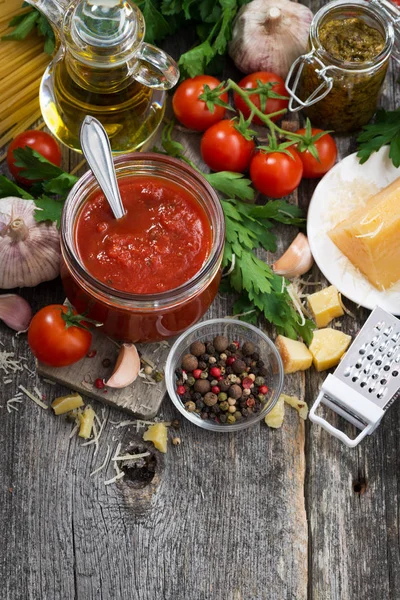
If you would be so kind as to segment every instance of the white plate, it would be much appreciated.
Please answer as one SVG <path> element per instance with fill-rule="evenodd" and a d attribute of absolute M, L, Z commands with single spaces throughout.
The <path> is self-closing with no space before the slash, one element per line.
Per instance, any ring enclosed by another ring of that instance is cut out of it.
<path fill-rule="evenodd" d="M 321 180 L 315 190 L 310 203 L 307 220 L 307 234 L 313 256 L 319 268 L 328 281 L 335 286 L 346 297 L 361 306 L 370 309 L 380 306 L 393 314 L 400 315 L 400 281 L 384 292 L 377 290 L 367 279 L 341 252 L 330 239 L 327 232 L 344 219 L 356 208 L 364 204 L 366 200 L 400 176 L 400 169 L 396 169 L 389 158 L 389 147 L 384 147 L 378 152 L 373 154 L 362 166 L 355 154 L 351 154 L 333 167 Z"/>

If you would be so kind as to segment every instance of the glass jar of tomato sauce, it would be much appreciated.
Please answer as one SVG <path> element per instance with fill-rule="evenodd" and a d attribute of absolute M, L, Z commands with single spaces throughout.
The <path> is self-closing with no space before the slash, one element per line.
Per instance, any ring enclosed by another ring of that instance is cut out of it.
<path fill-rule="evenodd" d="M 145 252 L 142 247 L 143 240 L 131 242 L 126 226 L 123 236 L 116 236 L 117 242 L 110 247 L 110 239 L 114 239 L 115 235 L 104 230 L 104 247 L 99 250 L 88 249 L 99 231 L 106 227 L 115 228 L 115 222 L 104 223 L 105 200 L 91 172 L 86 173 L 71 190 L 64 207 L 61 226 L 61 242 L 62 258 L 61 275 L 66 295 L 73 306 L 80 312 L 101 323 L 103 332 L 117 340 L 133 342 L 150 342 L 169 338 L 181 333 L 200 319 L 207 310 L 215 297 L 219 286 L 225 235 L 225 223 L 221 204 L 215 191 L 199 173 L 182 161 L 156 153 L 134 153 L 114 159 L 120 190 L 140 184 L 149 197 L 150 211 L 159 209 L 156 193 L 162 193 L 163 187 L 189 199 L 203 213 L 206 230 L 198 238 L 197 245 L 200 250 L 203 243 L 206 253 L 203 262 L 195 273 L 186 281 L 178 280 L 185 268 L 190 266 L 191 254 L 172 257 L 179 286 L 164 290 L 162 276 L 154 281 L 155 289 L 151 293 L 133 292 L 135 282 L 124 275 L 125 279 L 119 277 L 118 264 L 124 265 L 125 251 L 128 251 L 127 261 L 136 260 L 129 255 L 129 248 L 133 248 L 138 261 L 142 259 L 136 244 Z M 151 230 L 158 228 L 159 222 L 170 212 L 168 204 L 146 234 L 152 247 L 152 261 L 159 263 L 158 256 L 154 256 L 154 244 L 162 243 L 162 237 L 155 240 Z M 142 290 L 146 277 L 150 280 L 152 269 L 137 273 L 138 264 L 132 264 L 136 269 L 135 281 Z M 171 227 L 179 226 L 170 214 L 169 222 Z M 187 233 L 188 224 L 182 223 L 182 235 Z M 104 271 L 97 272 L 100 261 L 104 266 Z M 100 210 L 98 223 L 91 213 L 96 214 Z M 161 191 L 151 194 L 154 186 Z M 143 181 L 148 182 L 149 191 L 143 185 Z M 161 255 L 164 248 L 158 246 Z M 170 267 L 167 275 L 171 277 Z"/>
<path fill-rule="evenodd" d="M 399 8 L 387 0 L 336 0 L 328 3 L 316 13 L 310 27 L 308 52 L 293 63 L 286 81 L 286 86 L 290 95 L 289 110 L 295 112 L 302 109 L 313 125 L 338 132 L 348 132 L 358 130 L 370 120 L 376 111 L 379 96 L 386 74 L 391 54 L 399 62 L 400 56 L 399 24 L 400 14 Z"/>

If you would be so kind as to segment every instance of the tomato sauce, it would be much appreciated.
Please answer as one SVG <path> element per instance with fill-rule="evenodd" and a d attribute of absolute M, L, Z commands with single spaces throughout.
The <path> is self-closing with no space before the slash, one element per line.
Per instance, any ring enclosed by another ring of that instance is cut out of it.
<path fill-rule="evenodd" d="M 120 220 L 115 219 L 104 195 L 100 192 L 92 195 L 85 203 L 78 217 L 75 232 L 76 247 L 81 261 L 89 273 L 98 280 L 114 289 L 135 294 L 146 294 L 159 293 L 174 289 L 188 281 L 202 268 L 210 253 L 212 245 L 212 234 L 209 220 L 204 210 L 191 193 L 176 183 L 154 176 L 137 176 L 122 178 L 118 182 L 126 215 Z"/>

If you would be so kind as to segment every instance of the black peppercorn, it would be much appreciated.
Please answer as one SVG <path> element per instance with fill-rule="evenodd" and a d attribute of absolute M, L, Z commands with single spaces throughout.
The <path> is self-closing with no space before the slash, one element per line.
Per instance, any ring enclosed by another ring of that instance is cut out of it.
<path fill-rule="evenodd" d="M 182 376 L 183 372 L 182 368 L 177 368 L 175 371 L 176 376 L 180 379 Z"/>
<path fill-rule="evenodd" d="M 207 368 L 207 364 L 203 361 L 199 361 L 198 366 L 199 369 L 204 370 Z"/>
<path fill-rule="evenodd" d="M 232 365 L 232 367 L 233 373 L 237 374 L 241 374 L 246 369 L 246 365 L 243 360 L 239 359 L 237 359 Z"/>
<path fill-rule="evenodd" d="M 265 367 L 261 367 L 259 370 L 259 375 L 264 377 L 267 376 L 268 373 L 268 369 Z"/>
<path fill-rule="evenodd" d="M 207 363 L 209 360 L 209 355 L 207 353 L 203 353 L 200 357 L 200 361 Z"/>
<path fill-rule="evenodd" d="M 190 353 L 195 356 L 198 357 L 205 353 L 205 346 L 202 342 L 198 341 L 191 343 L 190 349 Z"/>
<path fill-rule="evenodd" d="M 259 368 L 263 367 L 265 363 L 263 362 L 265 361 L 259 360 L 258 360 L 256 364 L 257 367 Z"/>
<path fill-rule="evenodd" d="M 228 352 L 235 353 L 237 350 L 237 348 L 235 344 L 229 344 L 228 348 L 226 348 L 230 351 Z"/>
<path fill-rule="evenodd" d="M 215 353 L 215 349 L 213 345 L 214 344 L 208 343 L 206 346 L 206 353 L 210 355 L 214 355 Z"/>
<path fill-rule="evenodd" d="M 200 400 L 202 400 L 202 395 L 200 393 L 196 392 L 195 391 L 192 395 L 192 400 L 196 402 Z"/>
<path fill-rule="evenodd" d="M 202 412 L 201 414 L 201 418 L 204 419 L 208 419 L 209 417 L 208 413 L 206 412 Z"/>
<path fill-rule="evenodd" d="M 196 408 L 200 409 L 201 411 L 205 406 L 205 405 L 201 398 L 200 400 L 196 400 L 195 405 L 196 403 Z"/>
<path fill-rule="evenodd" d="M 224 414 L 220 414 L 218 418 L 221 423 L 226 423 L 227 419 L 227 416 Z"/>
<path fill-rule="evenodd" d="M 258 361 L 260 358 L 259 353 L 255 352 L 253 352 L 251 356 L 251 357 L 254 361 Z"/>
<path fill-rule="evenodd" d="M 228 375 L 233 373 L 232 366 L 228 365 L 225 369 L 225 373 Z"/>

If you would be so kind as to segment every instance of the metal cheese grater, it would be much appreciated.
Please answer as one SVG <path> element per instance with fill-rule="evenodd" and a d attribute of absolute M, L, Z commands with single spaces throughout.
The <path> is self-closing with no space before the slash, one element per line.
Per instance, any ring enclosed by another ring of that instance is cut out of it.
<path fill-rule="evenodd" d="M 329 374 L 323 384 L 319 395 L 310 412 L 310 419 L 344 442 L 348 447 L 354 447 L 367 435 L 372 433 L 389 407 L 398 398 L 400 391 L 400 320 L 378 306 L 374 309 L 333 374 Z M 321 402 L 362 431 L 356 438 L 352 439 L 321 417 L 314 413 Z"/>

